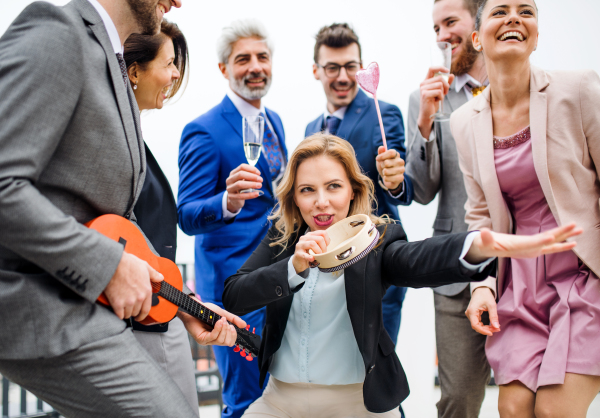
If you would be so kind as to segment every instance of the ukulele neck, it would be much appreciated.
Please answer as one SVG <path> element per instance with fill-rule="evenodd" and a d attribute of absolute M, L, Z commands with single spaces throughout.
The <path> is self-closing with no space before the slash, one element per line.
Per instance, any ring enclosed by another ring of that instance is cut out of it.
<path fill-rule="evenodd" d="M 166 282 L 164 280 L 161 284 L 161 288 L 157 295 L 162 297 L 172 303 L 176 305 L 191 315 L 205 323 L 213 327 L 220 318 L 221 320 L 221 316 L 206 307 Z"/>

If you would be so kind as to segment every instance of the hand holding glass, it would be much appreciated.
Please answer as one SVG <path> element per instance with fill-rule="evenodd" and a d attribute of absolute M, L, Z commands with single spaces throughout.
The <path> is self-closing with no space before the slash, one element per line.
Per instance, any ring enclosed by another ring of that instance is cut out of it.
<path fill-rule="evenodd" d="M 245 155 L 249 163 L 253 168 L 257 163 L 261 153 L 264 131 L 264 118 L 261 116 L 255 116 L 251 117 L 243 117 L 243 142 Z M 261 190 L 249 188 L 251 189 L 240 190 L 240 193 L 248 193 L 257 192 L 259 196 L 265 195 Z"/>
<path fill-rule="evenodd" d="M 452 48 L 450 43 L 446 42 L 436 42 L 431 49 L 431 67 L 444 67 L 449 69 L 451 68 L 452 52 Z M 435 114 L 435 118 L 448 118 L 449 114 L 444 113 L 443 108 L 443 99 L 440 103 L 440 106 L 437 113 Z M 450 73 L 439 72 L 434 75 L 441 76 L 448 82 Z"/>

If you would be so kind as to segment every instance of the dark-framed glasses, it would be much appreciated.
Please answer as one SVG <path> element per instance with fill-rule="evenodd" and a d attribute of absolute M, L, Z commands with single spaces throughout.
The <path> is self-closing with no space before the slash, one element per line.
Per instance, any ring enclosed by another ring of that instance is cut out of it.
<path fill-rule="evenodd" d="M 354 76 L 361 67 L 361 62 L 352 61 L 342 65 L 333 63 L 329 63 L 323 66 L 317 63 L 317 66 L 324 69 L 325 75 L 330 78 L 337 78 L 339 75 L 342 67 L 345 68 L 346 72 L 348 76 Z"/>

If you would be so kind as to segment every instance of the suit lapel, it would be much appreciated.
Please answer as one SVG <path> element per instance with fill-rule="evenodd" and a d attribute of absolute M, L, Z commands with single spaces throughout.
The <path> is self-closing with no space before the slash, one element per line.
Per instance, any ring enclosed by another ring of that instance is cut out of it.
<path fill-rule="evenodd" d="M 547 123 L 547 98 L 546 94 L 543 90 L 550 84 L 544 72 L 532 66 L 531 70 L 530 115 L 530 124 L 533 160 L 535 171 L 549 206 L 554 216 L 560 225 L 560 222 L 554 196 L 551 186 L 548 168 L 547 145 L 546 131 Z"/>
<path fill-rule="evenodd" d="M 444 106 L 449 108 L 444 111 L 450 114 L 459 108 L 468 101 L 464 88 L 457 93 L 453 84 L 450 89 L 444 101 Z"/>
<path fill-rule="evenodd" d="M 489 88 L 483 94 L 486 96 L 480 98 L 475 107 L 479 112 L 473 116 L 471 121 L 472 135 L 474 139 L 476 149 L 478 166 L 481 178 L 482 185 L 493 225 L 495 231 L 509 233 L 510 231 L 510 220 L 505 202 L 503 198 L 496 173 L 495 164 L 493 142 L 493 126 L 491 109 L 489 103 Z"/>
<path fill-rule="evenodd" d="M 366 345 L 364 339 L 364 331 L 365 301 L 366 294 L 365 287 L 366 269 L 370 255 L 369 255 L 356 263 L 344 269 L 344 274 L 347 308 L 349 314 L 353 329 L 360 351 L 363 352 Z"/>
<path fill-rule="evenodd" d="M 229 98 L 226 95 L 222 102 L 223 111 L 222 112 L 223 116 L 231 126 L 238 136 L 239 143 L 243 145 L 243 137 L 242 116 Z M 269 166 L 263 152 L 262 151 L 256 166 L 260 172 L 264 180 L 262 185 L 266 185 L 271 194 L 273 194 L 272 181 Z"/>
<path fill-rule="evenodd" d="M 370 104 L 370 98 L 359 88 L 358 92 L 355 98 L 348 108 L 341 123 L 337 133 L 337 136 L 347 140 L 351 135 L 357 124 L 366 112 Z M 364 138 L 361 140 L 371 140 L 371 138 Z"/>
<path fill-rule="evenodd" d="M 133 117 L 139 117 L 134 112 L 139 112 L 134 98 L 130 104 L 128 89 L 125 85 L 118 61 L 115 54 L 105 27 L 103 22 L 91 4 L 86 1 L 78 0 L 75 4 L 83 18 L 88 22 L 90 28 L 105 52 L 119 111 L 132 161 L 134 182 L 136 186 L 133 192 L 140 189 L 138 186 L 141 172 L 145 169 L 145 163 L 144 159 L 141 132 L 137 131 Z"/>

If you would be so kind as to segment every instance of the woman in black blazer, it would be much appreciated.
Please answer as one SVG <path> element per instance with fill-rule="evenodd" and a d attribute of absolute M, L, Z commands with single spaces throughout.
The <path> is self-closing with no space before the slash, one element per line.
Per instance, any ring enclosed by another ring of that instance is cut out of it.
<path fill-rule="evenodd" d="M 394 345 L 382 324 L 381 299 L 389 286 L 428 287 L 484 279 L 495 271 L 495 262 L 489 258 L 510 253 L 519 257 L 571 248 L 573 244 L 558 244 L 576 233 L 573 225 L 552 231 L 552 235 L 520 237 L 487 231 L 440 236 L 423 241 L 408 243 L 402 226 L 373 215 L 373 183 L 361 172 L 350 144 L 334 135 L 316 134 L 304 140 L 293 153 L 277 193 L 279 204 L 273 216 L 276 221 L 260 245 L 237 273 L 226 281 L 223 299 L 225 308 L 235 314 L 242 315 L 266 306 L 267 315 L 259 357 L 262 385 L 268 371 L 272 375 L 262 397 L 249 407 L 244 416 L 317 416 L 322 415 L 344 417 L 399 416 L 398 406 L 409 394 L 407 380 L 394 349 Z M 309 249 L 318 254 L 324 252 L 329 241 L 325 228 L 346 217 L 361 213 L 370 215 L 381 236 L 378 245 L 367 256 L 335 276 L 310 271 L 308 263 L 314 261 Z M 338 336 L 351 348 L 330 351 L 321 342 L 336 345 Z M 319 292 L 329 292 L 341 280 L 336 292 L 346 297 L 336 301 L 336 293 L 329 293 L 325 300 L 318 300 Z M 363 396 L 354 396 L 351 413 L 346 409 L 351 393 L 350 388 Z M 321 316 L 313 315 L 313 302 L 322 304 L 318 308 Z M 354 351 L 363 360 L 355 362 Z M 354 368 L 349 375 L 344 368 Z"/>

